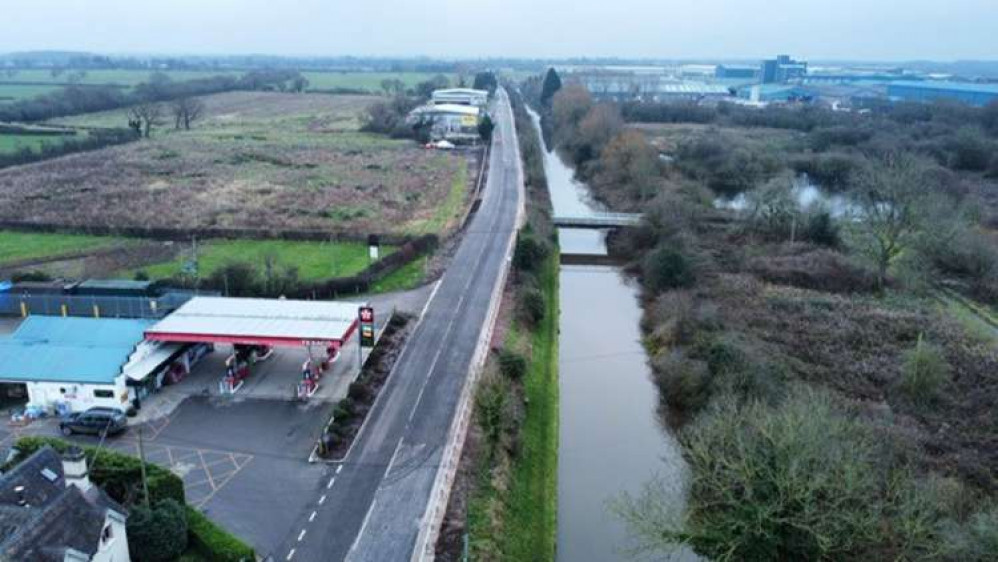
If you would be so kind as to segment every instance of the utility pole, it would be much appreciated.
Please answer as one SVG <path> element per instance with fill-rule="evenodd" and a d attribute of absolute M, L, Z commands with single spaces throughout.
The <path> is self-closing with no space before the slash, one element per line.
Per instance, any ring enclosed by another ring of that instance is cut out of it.
<path fill-rule="evenodd" d="M 138 429 L 138 445 L 140 460 L 141 477 L 142 479 L 143 489 L 146 507 L 150 509 L 150 501 L 146 469 L 146 462 L 144 452 L 143 432 L 141 426 Z"/>

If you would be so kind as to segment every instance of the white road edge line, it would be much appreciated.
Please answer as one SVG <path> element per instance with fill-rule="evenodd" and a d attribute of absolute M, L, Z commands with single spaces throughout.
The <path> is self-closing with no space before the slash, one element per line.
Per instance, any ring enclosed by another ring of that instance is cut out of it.
<path fill-rule="evenodd" d="M 354 552 L 369 523 L 370 518 L 375 506 L 377 502 L 376 499 L 372 501 L 371 506 L 366 515 L 362 523 L 362 525 L 354 541 L 351 546 L 350 550 L 348 551 L 348 555 L 353 552 Z"/>
<path fill-rule="evenodd" d="M 297 539 L 298 542 L 301 542 L 307 531 L 307 530 L 303 528 L 300 532 Z"/>

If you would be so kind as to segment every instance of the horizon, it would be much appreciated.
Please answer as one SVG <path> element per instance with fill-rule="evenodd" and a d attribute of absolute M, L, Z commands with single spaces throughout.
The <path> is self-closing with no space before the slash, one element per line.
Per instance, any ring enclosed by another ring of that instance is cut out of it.
<path fill-rule="evenodd" d="M 845 0 L 833 6 L 811 1 L 775 0 L 764 9 L 738 0 L 702 0 L 696 4 L 626 0 L 608 4 L 580 4 L 566 0 L 529 1 L 525 0 L 486 0 L 470 5 L 453 1 L 437 2 L 431 9 L 397 0 L 382 0 L 375 6 L 293 0 L 279 10 L 263 0 L 215 0 L 207 3 L 194 0 L 153 0 L 137 5 L 126 0 L 92 0 L 84 5 L 70 0 L 40 0 L 29 8 L 9 10 L 0 26 L 0 52 L 70 50 L 115 54 L 163 53 L 169 55 L 247 56 L 264 52 L 264 56 L 311 57 L 338 56 L 318 53 L 359 53 L 357 57 L 423 56 L 436 59 L 518 58 L 548 60 L 580 57 L 637 60 L 708 60 L 730 58 L 753 60 L 787 52 L 806 60 L 874 62 L 942 62 L 995 60 L 998 42 L 993 32 L 997 19 L 990 0 L 955 0 L 944 6 L 925 0 L 885 0 L 872 7 L 860 0 Z M 927 37 L 946 37 L 946 41 L 926 41 Z"/>

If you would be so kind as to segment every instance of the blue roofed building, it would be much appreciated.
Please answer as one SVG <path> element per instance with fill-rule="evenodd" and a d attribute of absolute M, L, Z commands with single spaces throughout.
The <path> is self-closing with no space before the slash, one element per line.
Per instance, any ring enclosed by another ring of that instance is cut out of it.
<path fill-rule="evenodd" d="M 889 98 L 895 101 L 926 102 L 943 101 L 955 101 L 974 106 L 982 107 L 998 100 L 998 84 L 987 84 L 952 82 L 926 81 L 896 81 L 889 84 L 887 88 L 887 94 Z"/>
<path fill-rule="evenodd" d="M 816 96 L 814 90 L 798 85 L 772 84 L 756 84 L 758 85 L 745 86 L 738 89 L 737 93 L 739 98 L 758 103 L 778 103 L 801 102 L 811 102 Z"/>
<path fill-rule="evenodd" d="M 65 317 L 32 315 L 27 317 L 13 333 L 0 337 L 0 382 L 25 384 L 30 405 L 49 411 L 81 411 L 98 406 L 127 410 L 131 399 L 129 388 L 183 353 L 183 346 L 145 341 L 144 332 L 153 324 L 153 320 Z"/>

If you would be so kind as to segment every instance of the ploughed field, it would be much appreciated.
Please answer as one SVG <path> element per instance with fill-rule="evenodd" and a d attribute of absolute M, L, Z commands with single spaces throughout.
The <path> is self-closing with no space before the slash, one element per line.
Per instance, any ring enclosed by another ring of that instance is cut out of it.
<path fill-rule="evenodd" d="M 363 112 L 377 97 L 265 92 L 233 92 L 204 97 L 205 115 L 190 131 L 174 131 L 171 116 L 164 113 L 164 124 L 153 130 L 151 139 L 26 165 L 0 170 L 0 220 L 79 226 L 134 226 L 184 228 L 221 227 L 261 229 L 310 229 L 359 233 L 386 232 L 405 234 L 443 231 L 456 226 L 471 173 L 464 155 L 423 150 L 413 142 L 359 132 Z M 59 119 L 60 124 L 82 127 L 126 127 L 127 111 L 119 110 Z"/>

